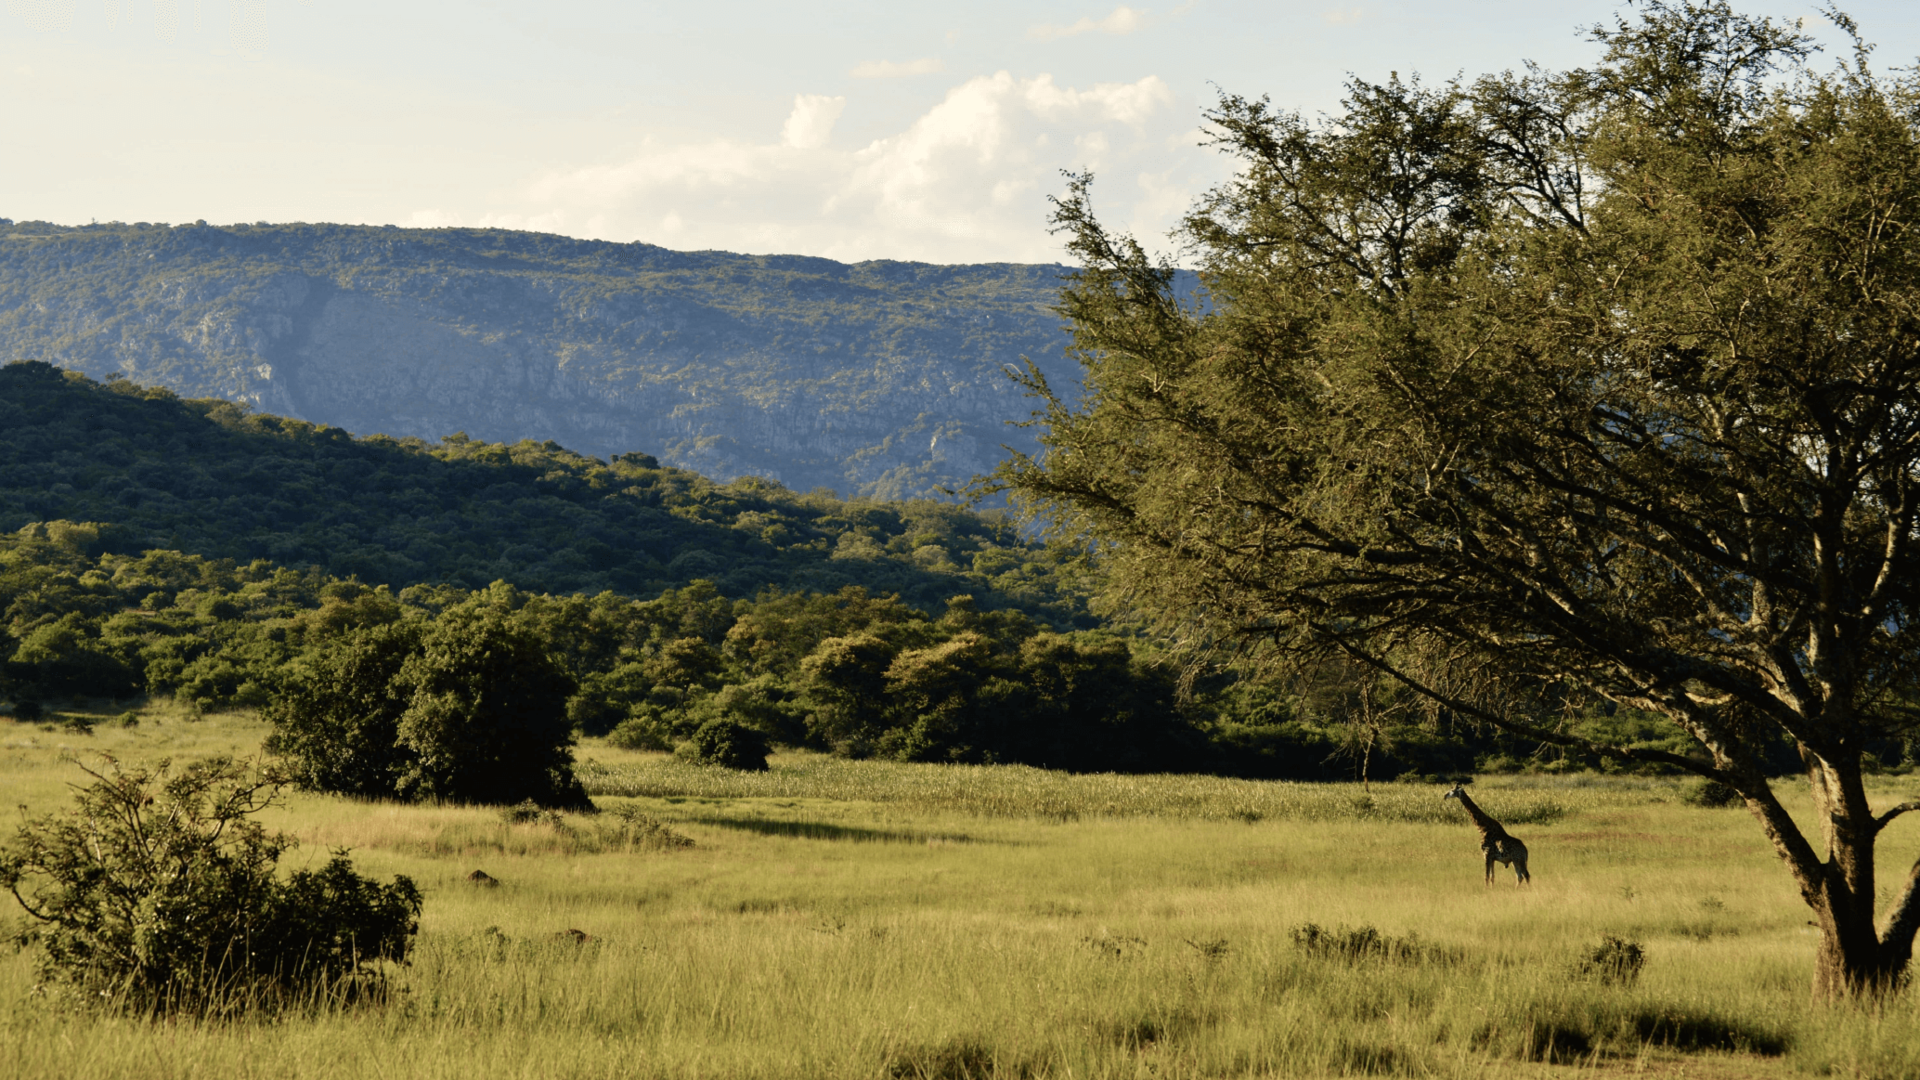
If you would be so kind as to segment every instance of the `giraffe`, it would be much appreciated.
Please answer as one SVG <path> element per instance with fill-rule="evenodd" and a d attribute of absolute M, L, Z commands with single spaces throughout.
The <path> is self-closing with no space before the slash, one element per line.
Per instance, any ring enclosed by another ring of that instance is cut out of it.
<path fill-rule="evenodd" d="M 1503 826 L 1479 808 L 1465 792 L 1463 785 L 1457 784 L 1442 796 L 1443 800 L 1457 798 L 1468 813 L 1482 840 L 1481 846 L 1486 856 L 1485 869 L 1487 885 L 1493 885 L 1495 863 L 1510 865 L 1516 874 L 1517 884 L 1530 884 L 1530 874 L 1527 867 L 1528 853 L 1523 843 L 1506 832 Z"/>

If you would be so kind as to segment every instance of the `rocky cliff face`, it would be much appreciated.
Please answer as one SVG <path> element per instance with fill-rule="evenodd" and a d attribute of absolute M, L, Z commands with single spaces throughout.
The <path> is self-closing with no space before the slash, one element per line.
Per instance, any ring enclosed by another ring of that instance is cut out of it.
<path fill-rule="evenodd" d="M 1026 418 L 1032 406 L 1005 373 L 1030 356 L 1061 386 L 1077 378 L 1053 304 L 1063 267 L 1014 265 L 946 266 L 696 253 L 493 230 L 434 230 L 302 225 L 240 227 L 4 223 L 0 225 L 0 357 L 44 360 L 104 379 L 116 373 L 194 397 L 222 397 L 350 431 L 436 439 L 459 430 L 489 441 L 548 440 L 597 456 L 638 450 L 724 480 L 751 473 L 792 487 L 896 498 L 935 493 L 994 466 L 1005 443 L 1030 449 L 1033 436 L 1006 423 Z"/>

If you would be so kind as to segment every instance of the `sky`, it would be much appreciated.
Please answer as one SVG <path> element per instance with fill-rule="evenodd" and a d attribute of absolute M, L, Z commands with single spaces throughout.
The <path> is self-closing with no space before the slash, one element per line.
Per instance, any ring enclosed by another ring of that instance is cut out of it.
<path fill-rule="evenodd" d="M 1061 170 L 1093 170 L 1100 216 L 1160 248 L 1185 207 L 1227 173 L 1228 162 L 1202 144 L 1201 113 L 1222 92 L 1260 97 L 1310 115 L 1336 109 L 1345 79 L 1419 74 L 1430 82 L 1516 68 L 1530 60 L 1557 69 L 1592 62 L 1599 52 L 1581 29 L 1631 10 L 1613 2 L 1274 0 L 1038 0 L 949 4 L 466 0 L 0 0 L 0 217 L 59 222 L 310 222 L 518 228 L 681 249 L 940 262 L 1060 262 L 1065 252 L 1047 227 L 1048 197 L 1064 190 Z M 1884 69 L 1920 58 L 1920 5 L 1880 0 L 1848 4 Z M 1813 4 L 1747 5 L 1746 11 L 1806 21 L 1836 60 L 1847 51 Z"/>

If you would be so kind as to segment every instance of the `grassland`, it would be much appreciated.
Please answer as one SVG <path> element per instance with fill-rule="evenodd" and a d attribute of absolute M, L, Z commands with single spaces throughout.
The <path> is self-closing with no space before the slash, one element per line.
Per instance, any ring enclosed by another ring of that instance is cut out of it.
<path fill-rule="evenodd" d="M 1690 807 L 1672 780 L 1486 777 L 1475 795 L 1531 846 L 1535 885 L 1484 887 L 1475 835 L 1429 786 L 1292 785 L 1182 777 L 1065 776 L 1036 770 L 859 763 L 781 754 L 767 775 L 730 774 L 588 743 L 585 777 L 606 814 L 518 824 L 487 808 L 367 804 L 295 792 L 272 821 L 302 838 L 295 866 L 347 845 L 363 871 L 412 874 L 428 894 L 417 956 L 396 1006 L 236 1024 L 153 1023 L 61 1013 L 35 999 L 32 955 L 0 953 L 0 1075 L 12 1077 L 1089 1077 L 1681 1075 L 1697 1077 L 1920 1075 L 1920 1018 L 1911 995 L 1878 1008 L 1809 1006 L 1813 932 L 1785 874 L 1744 812 Z M 78 771 L 66 756 L 108 751 L 128 760 L 254 752 L 264 731 L 252 718 L 144 712 L 133 729 L 102 723 L 91 736 L 0 722 L 0 787 L 36 813 L 59 807 Z M 1649 959 L 1636 985 L 1611 985 L 1578 974 L 1580 957 L 1608 934 L 1641 942 Z M 1376 947 L 1302 949 L 1294 932 L 1309 923 L 1332 937 L 1371 926 Z M 1905 876 L 1892 857 L 1920 850 L 1920 825 L 1890 831 L 1886 880 Z M 1913 780 L 1884 777 L 1875 805 L 1914 795 Z M 676 847 L 632 823 L 637 813 L 694 842 Z M 467 883 L 474 868 L 500 879 L 497 889 Z"/>

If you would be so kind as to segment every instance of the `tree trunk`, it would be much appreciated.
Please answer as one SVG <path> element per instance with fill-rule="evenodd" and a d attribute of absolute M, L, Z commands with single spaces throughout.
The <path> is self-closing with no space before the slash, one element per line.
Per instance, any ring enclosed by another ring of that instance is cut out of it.
<path fill-rule="evenodd" d="M 1813 993 L 1817 1000 L 1833 1000 L 1880 995 L 1899 988 L 1904 982 L 1909 950 L 1896 950 L 1879 940 L 1872 927 L 1838 927 L 1823 919 L 1821 940 L 1817 951 Z"/>
<path fill-rule="evenodd" d="M 1805 751 L 1811 794 L 1826 848 L 1824 860 L 1798 830 L 1769 790 L 1746 795 L 1749 805 L 1768 832 L 1816 916 L 1821 938 L 1817 951 L 1813 991 L 1816 1000 L 1835 1000 L 1880 995 L 1899 988 L 1905 981 L 1920 910 L 1914 887 L 1920 883 L 1920 865 L 1916 865 L 1882 930 L 1876 929 L 1874 856 L 1880 826 L 1868 807 L 1857 756 L 1840 755 L 1830 760 Z"/>

